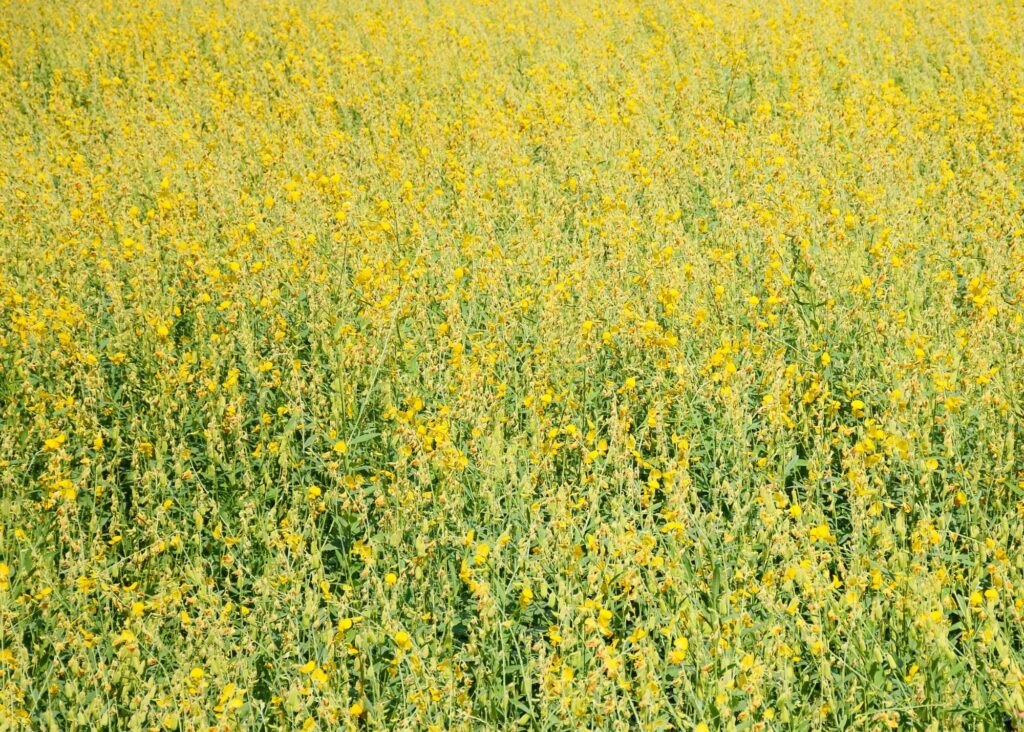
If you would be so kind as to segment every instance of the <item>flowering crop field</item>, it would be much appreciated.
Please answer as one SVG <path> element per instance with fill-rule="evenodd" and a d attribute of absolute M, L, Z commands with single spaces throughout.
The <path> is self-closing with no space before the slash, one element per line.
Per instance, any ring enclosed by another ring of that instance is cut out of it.
<path fill-rule="evenodd" d="M 99 0 L 95 3 L 0 0 L 0 730 L 627 730 L 1024 729 L 1024 4 L 1013 0 L 731 0 L 359 0 Z"/>

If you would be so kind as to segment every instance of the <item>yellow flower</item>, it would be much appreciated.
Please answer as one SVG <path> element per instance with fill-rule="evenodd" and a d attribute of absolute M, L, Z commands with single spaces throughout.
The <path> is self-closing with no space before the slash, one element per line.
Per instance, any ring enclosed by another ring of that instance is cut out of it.
<path fill-rule="evenodd" d="M 534 595 L 532 591 L 529 587 L 523 587 L 521 591 L 519 601 L 522 608 L 524 609 L 530 605 L 533 599 Z"/>
<path fill-rule="evenodd" d="M 135 650 L 135 645 L 137 641 L 136 635 L 130 629 L 124 629 L 113 641 L 113 645 L 116 647 L 122 645 L 129 650 Z"/>
<path fill-rule="evenodd" d="M 402 650 L 407 651 L 412 648 L 412 640 L 409 634 L 404 631 L 399 631 L 394 634 L 393 639 L 396 645 Z"/>
<path fill-rule="evenodd" d="M 810 534 L 811 541 L 820 541 L 824 542 L 833 541 L 834 538 L 831 534 L 829 526 L 825 523 L 823 523 L 811 529 Z"/>
<path fill-rule="evenodd" d="M 688 639 L 684 636 L 679 636 L 673 642 L 673 646 L 668 657 L 669 662 L 673 664 L 681 664 L 686 657 L 689 645 Z"/>
<path fill-rule="evenodd" d="M 345 455 L 348 451 L 348 447 L 347 442 L 343 441 L 336 441 L 333 446 L 333 451 L 340 455 Z"/>

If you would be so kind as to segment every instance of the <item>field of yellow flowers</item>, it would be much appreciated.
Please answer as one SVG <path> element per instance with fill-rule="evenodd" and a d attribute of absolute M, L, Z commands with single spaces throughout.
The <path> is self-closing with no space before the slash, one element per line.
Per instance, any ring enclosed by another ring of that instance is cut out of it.
<path fill-rule="evenodd" d="M 0 730 L 627 730 L 1024 729 L 1024 5 L 1016 0 L 730 0 L 99 0 L 95 3 L 0 0 Z"/>

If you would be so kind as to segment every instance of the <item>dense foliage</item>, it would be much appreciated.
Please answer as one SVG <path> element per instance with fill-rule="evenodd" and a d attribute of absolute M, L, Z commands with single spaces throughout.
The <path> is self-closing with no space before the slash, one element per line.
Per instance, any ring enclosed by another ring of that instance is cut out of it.
<path fill-rule="evenodd" d="M 1008 729 L 1024 715 L 1024 195 L 1024 6 L 1011 0 L 794 0 L 785 3 L 640 0 L 97 1 L 3 0 L 0 12 L 0 728 L 68 730 L 395 729 Z"/>

